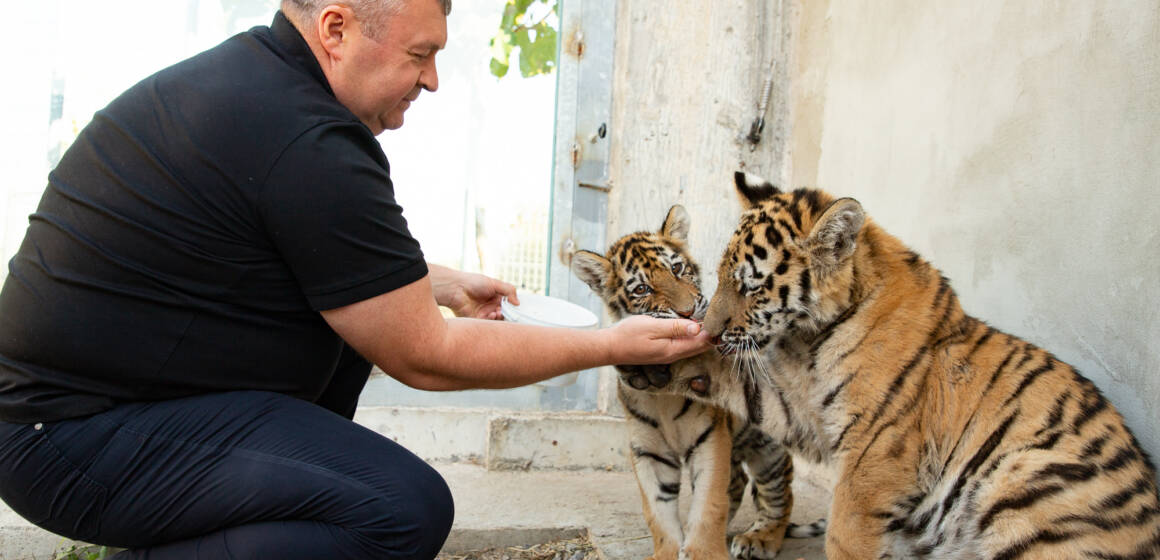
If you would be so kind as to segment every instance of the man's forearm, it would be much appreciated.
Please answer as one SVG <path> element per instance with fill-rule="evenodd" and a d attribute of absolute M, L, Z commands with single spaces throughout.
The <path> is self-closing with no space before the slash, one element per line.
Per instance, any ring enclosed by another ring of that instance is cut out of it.
<path fill-rule="evenodd" d="M 400 372 L 395 376 L 408 385 L 427 390 L 500 389 L 522 386 L 566 373 L 610 363 L 614 360 L 608 332 L 543 327 L 470 319 L 447 319 L 445 333 L 439 344 L 440 350 L 430 354 L 407 373 Z"/>

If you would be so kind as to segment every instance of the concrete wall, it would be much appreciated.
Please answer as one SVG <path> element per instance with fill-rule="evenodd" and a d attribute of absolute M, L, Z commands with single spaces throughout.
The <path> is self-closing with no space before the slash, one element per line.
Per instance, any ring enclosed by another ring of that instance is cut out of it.
<path fill-rule="evenodd" d="M 1153 455 L 1160 454 L 1160 411 L 1154 405 L 1160 390 L 1160 208 L 1160 4 L 1153 2 L 973 2 L 806 2 L 797 14 L 792 94 L 791 176 L 795 185 L 814 185 L 860 199 L 873 217 L 945 271 L 969 312 L 999 328 L 1043 346 L 1096 382 L 1126 417 L 1129 425 Z"/>
<path fill-rule="evenodd" d="M 618 42 L 615 179 L 621 192 L 612 202 L 609 238 L 638 227 L 655 227 L 667 203 L 679 200 L 691 206 L 696 256 L 711 269 L 739 211 L 728 190 L 728 173 L 743 162 L 790 187 L 815 186 L 860 200 L 872 217 L 942 269 L 957 290 L 967 311 L 1006 331 L 1043 346 L 1096 382 L 1123 414 L 1147 450 L 1160 456 L 1160 412 L 1152 405 L 1160 391 L 1160 166 L 1160 4 L 1151 1 L 1095 2 L 1005 2 L 998 0 L 930 2 L 839 2 L 785 0 L 783 27 L 766 26 L 766 33 L 784 45 L 778 57 L 785 65 L 770 113 L 785 111 L 784 134 L 752 153 L 726 139 L 753 101 L 753 83 L 744 81 L 760 52 L 750 30 L 756 20 L 753 8 L 739 3 L 690 2 L 680 13 L 669 14 L 670 2 L 622 2 L 623 23 Z"/>

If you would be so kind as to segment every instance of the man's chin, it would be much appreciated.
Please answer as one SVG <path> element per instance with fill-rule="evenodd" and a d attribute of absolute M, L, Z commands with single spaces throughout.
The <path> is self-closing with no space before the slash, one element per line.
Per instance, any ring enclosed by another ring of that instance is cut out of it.
<path fill-rule="evenodd" d="M 404 118 L 402 113 L 395 115 L 390 115 L 385 119 L 381 121 L 381 123 L 383 130 L 395 130 L 401 128 L 404 123 Z"/>

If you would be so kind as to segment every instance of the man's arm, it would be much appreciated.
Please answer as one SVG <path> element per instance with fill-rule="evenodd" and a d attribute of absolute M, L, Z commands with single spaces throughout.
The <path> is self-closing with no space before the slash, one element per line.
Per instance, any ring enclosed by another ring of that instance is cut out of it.
<path fill-rule="evenodd" d="M 633 317 L 609 328 L 593 331 L 542 327 L 476 319 L 446 319 L 438 312 L 430 278 L 425 277 L 408 285 L 354 304 L 322 312 L 322 316 L 338 334 L 365 357 L 391 376 L 412 387 L 425 390 L 499 389 L 521 386 L 569 372 L 613 363 L 668 363 L 709 349 L 708 336 L 692 321 Z M 690 325 L 698 335 L 689 336 Z"/>

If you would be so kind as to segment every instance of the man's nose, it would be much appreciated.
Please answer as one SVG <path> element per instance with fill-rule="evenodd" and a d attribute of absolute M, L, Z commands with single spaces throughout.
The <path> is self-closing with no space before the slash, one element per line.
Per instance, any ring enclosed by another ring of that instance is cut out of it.
<path fill-rule="evenodd" d="M 429 69 L 423 71 L 420 76 L 420 84 L 423 89 L 434 93 L 438 88 L 439 83 L 436 65 L 432 57 Z"/>

